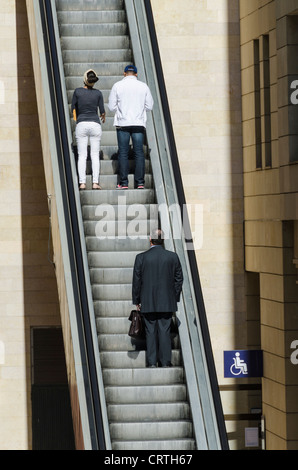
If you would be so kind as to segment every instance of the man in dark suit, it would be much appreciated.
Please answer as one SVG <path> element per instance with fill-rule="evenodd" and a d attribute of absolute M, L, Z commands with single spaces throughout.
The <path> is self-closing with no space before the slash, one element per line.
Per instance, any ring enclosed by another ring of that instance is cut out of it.
<path fill-rule="evenodd" d="M 183 274 L 179 258 L 176 253 L 164 249 L 164 236 L 162 230 L 156 228 L 153 232 L 150 238 L 150 249 L 136 256 L 133 273 L 133 278 L 132 293 L 133 303 L 144 317 L 145 325 L 147 349 L 147 367 L 156 367 L 158 360 L 164 368 L 171 366 L 171 339 L 170 334 L 172 317 L 173 313 L 177 311 L 177 302 L 179 302 L 183 281 Z"/>

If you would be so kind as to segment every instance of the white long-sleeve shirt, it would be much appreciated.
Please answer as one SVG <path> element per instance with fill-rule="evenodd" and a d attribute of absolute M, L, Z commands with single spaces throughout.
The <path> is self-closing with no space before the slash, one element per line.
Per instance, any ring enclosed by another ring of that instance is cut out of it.
<path fill-rule="evenodd" d="M 110 93 L 108 106 L 111 112 L 115 112 L 114 122 L 114 126 L 141 126 L 146 127 L 147 117 L 147 111 L 152 111 L 154 102 L 149 87 L 144 83 L 138 80 L 136 76 L 128 75 L 114 85 Z"/>

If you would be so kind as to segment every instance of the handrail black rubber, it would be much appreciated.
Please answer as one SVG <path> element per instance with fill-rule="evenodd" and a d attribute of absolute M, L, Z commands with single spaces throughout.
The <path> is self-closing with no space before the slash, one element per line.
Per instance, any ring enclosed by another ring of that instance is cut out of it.
<path fill-rule="evenodd" d="M 170 154 L 176 187 L 178 200 L 183 218 L 183 225 L 187 234 L 191 234 L 190 226 L 188 218 L 182 209 L 186 206 L 186 201 L 181 174 L 170 111 L 162 65 L 155 25 L 152 9 L 151 0 L 144 0 L 145 8 L 150 35 L 151 42 L 162 106 Z M 187 250 L 195 296 L 198 309 L 208 368 L 214 404 L 222 450 L 228 450 L 229 446 L 223 412 L 212 349 L 210 336 L 203 296 L 196 257 L 194 249 Z M 192 240 L 186 240 L 189 244 Z"/>
<path fill-rule="evenodd" d="M 63 94 L 59 69 L 59 64 L 55 37 L 55 33 L 51 3 L 47 0 L 39 0 L 45 44 L 49 84 L 53 109 L 57 111 L 53 117 L 57 152 L 59 161 L 59 173 L 63 197 L 64 213 L 68 215 L 66 222 L 68 243 L 69 250 L 71 254 L 70 258 L 73 289 L 75 294 L 76 316 L 78 329 L 83 372 L 90 429 L 92 450 L 106 450 L 100 402 L 100 395 L 96 369 L 96 364 L 87 297 L 87 289 L 85 280 L 82 250 L 79 232 L 78 214 L 76 209 L 75 190 L 71 167 L 71 157 L 67 136 L 67 129 L 65 112 L 63 104 Z"/>

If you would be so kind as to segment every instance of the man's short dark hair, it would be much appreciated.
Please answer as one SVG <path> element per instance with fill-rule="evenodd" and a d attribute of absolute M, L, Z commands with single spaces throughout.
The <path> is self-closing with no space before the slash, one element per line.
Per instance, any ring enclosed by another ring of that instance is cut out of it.
<path fill-rule="evenodd" d="M 162 230 L 160 229 L 154 229 L 151 234 L 151 243 L 154 245 L 163 245 L 164 241 L 164 234 Z"/>

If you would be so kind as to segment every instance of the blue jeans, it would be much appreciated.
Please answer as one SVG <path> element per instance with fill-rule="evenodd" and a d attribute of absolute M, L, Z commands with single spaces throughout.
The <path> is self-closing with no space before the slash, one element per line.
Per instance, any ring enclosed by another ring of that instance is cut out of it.
<path fill-rule="evenodd" d="M 145 161 L 144 151 L 143 148 L 145 132 L 145 128 L 140 126 L 129 126 L 125 127 L 117 127 L 118 151 L 118 158 L 119 184 L 126 187 L 128 184 L 129 163 L 128 161 L 130 137 L 132 140 L 135 162 L 135 173 L 134 177 L 136 185 L 144 185 Z"/>

